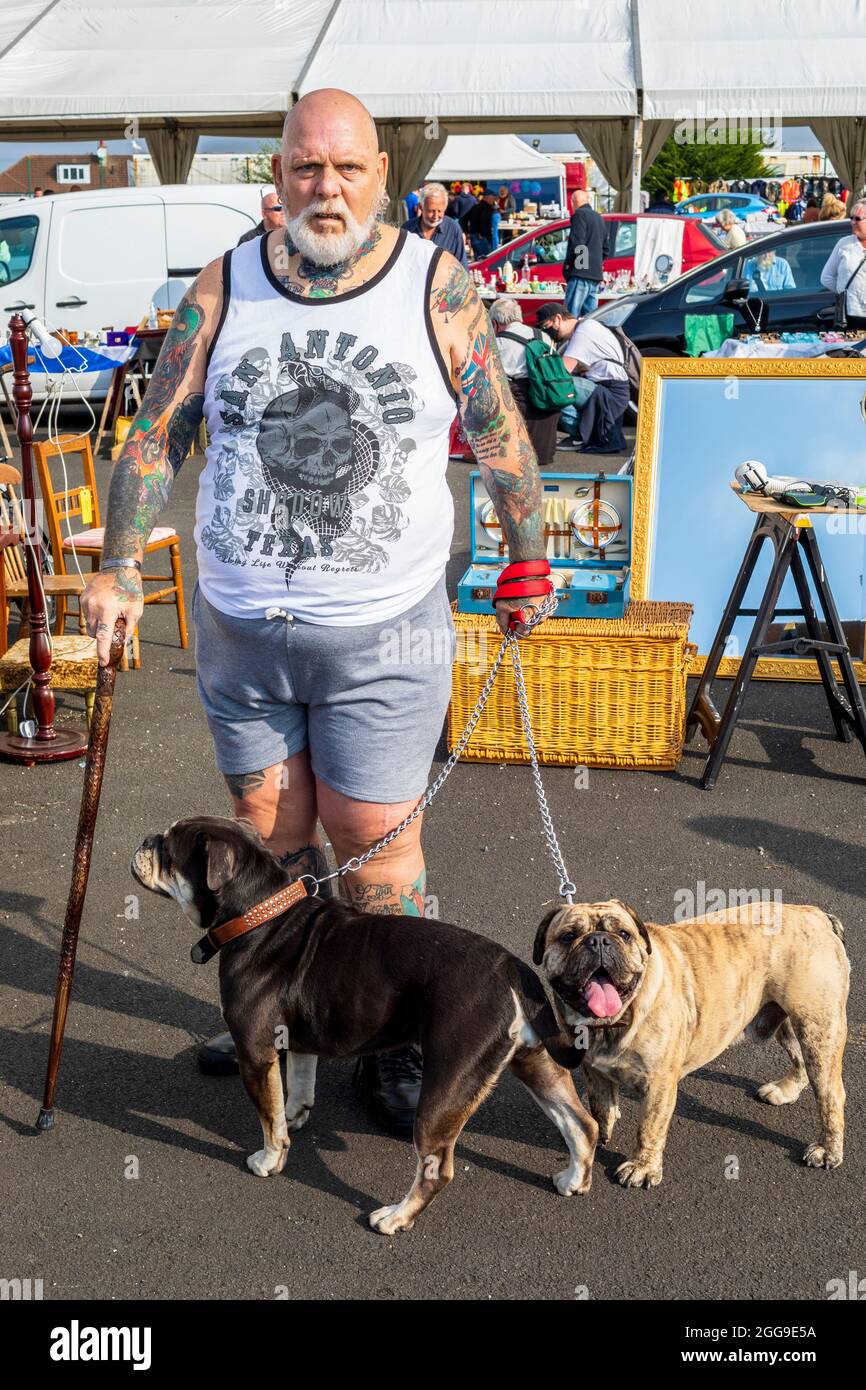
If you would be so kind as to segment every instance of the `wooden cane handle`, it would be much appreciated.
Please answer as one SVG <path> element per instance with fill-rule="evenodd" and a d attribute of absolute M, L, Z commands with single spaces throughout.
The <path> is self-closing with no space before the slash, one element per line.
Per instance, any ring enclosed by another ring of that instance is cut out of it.
<path fill-rule="evenodd" d="M 112 636 L 108 664 L 109 668 L 116 668 L 121 660 L 126 642 L 126 619 L 120 616 L 116 621 Z"/>

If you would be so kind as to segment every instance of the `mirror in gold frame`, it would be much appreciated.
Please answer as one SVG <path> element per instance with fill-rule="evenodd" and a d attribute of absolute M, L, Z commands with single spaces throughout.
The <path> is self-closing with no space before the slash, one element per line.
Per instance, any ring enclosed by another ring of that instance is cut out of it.
<path fill-rule="evenodd" d="M 691 602 L 695 609 L 690 638 L 699 647 L 692 671 L 702 670 L 753 528 L 754 516 L 730 487 L 738 463 L 759 459 L 770 474 L 866 486 L 866 362 L 856 359 L 646 359 L 643 365 L 635 463 L 632 598 Z M 860 682 L 866 679 L 866 512 L 859 514 L 831 514 L 811 518 Z M 755 675 L 767 679 L 819 680 L 814 660 L 776 656 L 760 660 Z M 738 618 L 718 675 L 735 676 L 752 627 L 753 617 Z M 770 570 L 770 547 L 766 544 L 742 606 L 755 608 Z M 805 631 L 797 617 L 780 617 L 771 630 L 769 641 L 792 635 L 786 624 Z M 779 608 L 797 608 L 797 595 L 790 575 L 780 595 Z"/>

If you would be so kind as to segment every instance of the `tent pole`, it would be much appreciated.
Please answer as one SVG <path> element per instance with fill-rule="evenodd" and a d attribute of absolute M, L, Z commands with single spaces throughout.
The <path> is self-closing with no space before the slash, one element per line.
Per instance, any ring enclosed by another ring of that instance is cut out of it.
<path fill-rule="evenodd" d="M 632 171 L 630 197 L 630 212 L 635 213 L 641 212 L 640 195 L 642 172 L 642 121 L 640 116 L 634 117 L 633 132 Z"/>

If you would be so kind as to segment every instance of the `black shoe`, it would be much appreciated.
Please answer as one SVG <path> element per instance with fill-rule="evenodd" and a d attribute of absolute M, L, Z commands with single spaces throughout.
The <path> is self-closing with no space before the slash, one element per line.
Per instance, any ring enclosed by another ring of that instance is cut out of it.
<path fill-rule="evenodd" d="M 422 1060 L 420 1050 L 414 1046 L 407 1046 L 399 1050 L 362 1058 L 357 1075 L 358 1088 L 378 1121 L 394 1133 L 404 1136 L 411 1136 L 420 1093 L 422 1074 Z"/>
<path fill-rule="evenodd" d="M 230 1033 L 225 1032 L 200 1045 L 197 1055 L 199 1069 L 204 1073 L 210 1075 L 224 1075 L 237 1074 L 239 1070 L 235 1045 Z"/>

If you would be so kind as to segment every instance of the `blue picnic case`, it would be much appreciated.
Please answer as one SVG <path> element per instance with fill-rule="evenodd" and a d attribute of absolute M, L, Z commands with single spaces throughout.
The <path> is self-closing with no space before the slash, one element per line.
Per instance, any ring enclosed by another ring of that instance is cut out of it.
<path fill-rule="evenodd" d="M 542 477 L 542 514 L 548 558 L 559 601 L 555 618 L 622 618 L 628 605 L 631 567 L 632 501 L 633 478 L 617 474 L 544 473 Z M 509 563 L 507 544 L 480 471 L 470 473 L 471 564 L 458 584 L 458 612 L 491 615 L 499 572 Z"/>

